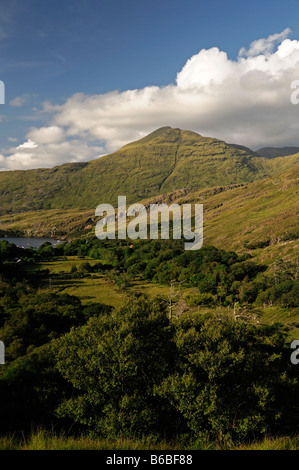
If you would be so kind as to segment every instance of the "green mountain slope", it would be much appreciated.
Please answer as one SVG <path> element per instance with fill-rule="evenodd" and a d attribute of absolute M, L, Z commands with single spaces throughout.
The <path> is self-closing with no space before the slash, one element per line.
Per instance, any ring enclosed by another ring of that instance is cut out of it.
<path fill-rule="evenodd" d="M 126 195 L 128 203 L 183 188 L 194 188 L 199 189 L 214 186 L 221 186 L 258 180 L 293 166 L 299 161 L 299 154 L 288 157 L 269 159 L 257 157 L 255 153 L 244 147 L 229 144 L 213 138 L 203 137 L 193 132 L 164 127 L 136 142 L 126 145 L 117 152 L 89 162 L 66 164 L 50 169 L 4 172 L 0 172 L 0 213 L 11 213 L 49 209 L 93 209 L 99 204 L 104 202 L 116 204 L 118 195 Z"/>
<path fill-rule="evenodd" d="M 219 248 L 236 251 L 240 253 L 248 253 L 257 260 L 271 264 L 278 259 L 285 258 L 294 263 L 298 255 L 299 225 L 299 163 L 291 168 L 274 176 L 253 182 L 201 189 L 182 189 L 143 200 L 141 202 L 148 207 L 150 203 L 202 203 L 204 208 L 204 245 L 214 245 Z M 12 232 L 30 236 L 51 236 L 72 238 L 77 236 L 94 237 L 95 233 L 96 218 L 94 209 L 89 210 L 63 209 L 54 209 L 12 214 L 7 214 L 0 216 L 0 231 L 7 233 Z"/>
<path fill-rule="evenodd" d="M 240 253 L 248 253 L 259 261 L 271 264 L 277 260 L 283 258 L 287 259 L 291 262 L 295 262 L 298 257 L 299 231 L 299 163 L 290 169 L 280 173 L 273 177 L 249 183 L 227 187 L 213 188 L 202 191 L 195 191 L 190 194 L 179 199 L 182 204 L 186 199 L 191 202 L 202 202 L 204 207 L 204 245 L 211 244 L 226 250 L 231 249 Z"/>

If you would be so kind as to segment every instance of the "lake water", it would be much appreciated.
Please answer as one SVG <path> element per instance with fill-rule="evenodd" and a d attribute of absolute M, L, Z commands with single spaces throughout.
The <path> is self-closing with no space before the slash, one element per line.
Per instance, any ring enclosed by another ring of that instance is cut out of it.
<path fill-rule="evenodd" d="M 19 247 L 24 248 L 37 248 L 46 242 L 50 242 L 53 246 L 66 242 L 64 241 L 58 240 L 50 238 L 33 238 L 27 237 L 29 238 L 23 237 L 25 238 L 19 237 L 0 237 L 0 241 L 5 240 L 9 242 L 9 243 L 13 243 Z"/>

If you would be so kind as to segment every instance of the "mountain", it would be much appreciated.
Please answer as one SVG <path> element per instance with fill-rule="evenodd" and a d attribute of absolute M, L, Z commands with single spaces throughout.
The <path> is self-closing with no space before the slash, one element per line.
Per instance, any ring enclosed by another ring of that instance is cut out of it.
<path fill-rule="evenodd" d="M 126 145 L 116 152 L 85 163 L 69 163 L 49 169 L 38 169 L 22 171 L 10 171 L 0 172 L 0 214 L 50 209 L 93 209 L 102 202 L 116 204 L 118 195 L 126 195 L 128 203 L 183 188 L 194 188 L 198 189 L 214 186 L 254 181 L 274 174 L 293 165 L 298 161 L 299 155 L 273 159 L 266 159 L 241 146 L 228 144 L 218 139 L 202 136 L 194 132 L 164 127 L 155 131 L 146 137 Z"/>
<path fill-rule="evenodd" d="M 287 156 L 299 153 L 299 147 L 285 147 L 281 148 L 271 147 L 263 147 L 256 151 L 256 155 L 267 158 L 273 158 Z"/>
<path fill-rule="evenodd" d="M 202 203 L 204 208 L 204 246 L 211 245 L 227 250 L 233 250 L 239 253 L 249 253 L 256 260 L 271 265 L 278 259 L 288 259 L 294 263 L 298 254 L 299 224 L 299 162 L 289 169 L 267 178 L 253 182 L 214 187 L 202 189 L 180 189 L 140 201 L 147 206 L 151 203 L 193 203 Z M 72 238 L 77 236 L 94 237 L 96 220 L 94 209 L 87 210 L 69 209 L 52 209 L 13 214 L 7 214 L 0 216 L 0 228 L 7 233 L 17 233 L 29 236 L 51 236 Z"/>
<path fill-rule="evenodd" d="M 246 183 L 226 187 L 210 188 L 206 190 L 194 191 L 187 196 L 182 196 L 176 201 L 182 203 L 186 200 L 203 203 L 204 211 L 204 245 L 211 244 L 226 250 L 233 250 L 239 253 L 248 253 L 259 261 L 268 264 L 272 264 L 278 259 L 287 259 L 293 263 L 298 262 L 299 218 L 299 164 L 272 177 L 250 183 Z"/>

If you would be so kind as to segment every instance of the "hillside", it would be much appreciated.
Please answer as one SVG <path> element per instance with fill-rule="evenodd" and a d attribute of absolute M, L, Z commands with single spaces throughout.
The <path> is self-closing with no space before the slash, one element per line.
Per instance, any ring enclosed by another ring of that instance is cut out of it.
<path fill-rule="evenodd" d="M 184 188 L 199 189 L 215 186 L 225 186 L 238 183 L 251 182 L 273 175 L 294 165 L 299 161 L 299 154 L 288 157 L 269 159 L 259 157 L 250 150 L 238 145 L 229 144 L 213 138 L 200 136 L 194 132 L 164 127 L 137 141 L 127 145 L 114 153 L 89 162 L 65 164 L 51 169 L 37 169 L 33 170 L 0 172 L 0 213 L 5 214 L 29 211 L 56 209 L 94 209 L 98 204 L 103 202 L 116 204 L 118 195 L 126 194 L 128 203 Z"/>
<path fill-rule="evenodd" d="M 270 265 L 279 259 L 286 259 L 295 264 L 298 257 L 299 223 L 299 162 L 290 169 L 284 171 L 271 178 L 266 178 L 255 182 L 209 188 L 203 190 L 179 191 L 145 201 L 145 204 L 157 202 L 174 203 L 202 203 L 204 210 L 204 239 L 203 246 L 213 245 L 224 250 L 233 250 L 239 253 L 248 253 L 256 260 Z"/>
<path fill-rule="evenodd" d="M 234 250 L 240 253 L 248 253 L 256 259 L 270 264 L 278 258 L 287 258 L 294 261 L 298 249 L 299 227 L 299 163 L 291 168 L 282 172 L 271 178 L 267 178 L 251 183 L 243 183 L 225 186 L 216 186 L 204 189 L 181 189 L 141 201 L 147 206 L 151 203 L 202 203 L 204 207 L 204 246 L 213 244 L 217 247 L 227 250 Z M 93 210 L 79 210 L 71 209 L 65 210 L 54 209 L 12 214 L 0 215 L 0 228 L 6 233 L 16 233 L 34 236 L 51 236 L 71 238 L 78 236 L 93 237 L 96 220 Z"/>
<path fill-rule="evenodd" d="M 257 150 L 256 153 L 260 156 L 267 158 L 274 158 L 283 156 L 287 156 L 295 154 L 299 152 L 299 147 L 284 147 L 280 148 L 272 147 L 264 147 Z"/>
<path fill-rule="evenodd" d="M 183 203 L 186 199 L 191 202 L 202 202 L 204 206 L 204 245 L 211 244 L 226 250 L 232 249 L 239 253 L 248 253 L 260 261 L 271 265 L 275 260 L 285 258 L 294 263 L 298 255 L 299 221 L 299 163 L 296 166 L 273 177 L 247 184 L 237 185 L 233 187 L 220 187 L 204 191 L 196 191 L 186 197 L 182 197 L 177 200 Z"/>

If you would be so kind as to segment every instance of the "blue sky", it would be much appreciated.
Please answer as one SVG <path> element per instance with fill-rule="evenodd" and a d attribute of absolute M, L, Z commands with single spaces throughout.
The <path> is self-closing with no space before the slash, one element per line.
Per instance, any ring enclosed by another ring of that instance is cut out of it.
<path fill-rule="evenodd" d="M 132 133 L 119 129 L 120 138 L 109 141 L 110 132 L 102 121 L 99 130 L 88 136 L 88 130 L 79 124 L 70 123 L 62 112 L 71 113 L 75 106 L 86 110 L 88 96 L 105 96 L 112 91 L 143 90 L 147 87 L 168 87 L 176 84 L 176 78 L 189 59 L 204 49 L 209 50 L 215 46 L 226 53 L 228 60 L 236 61 L 241 47 L 248 49 L 253 41 L 289 30 L 282 39 L 299 40 L 299 0 L 263 0 L 247 2 L 238 0 L 183 1 L 173 0 L 59 0 L 0 0 L 0 78 L 5 84 L 5 104 L 0 106 L 0 147 L 3 161 L 14 154 L 13 147 L 27 142 L 32 129 L 49 128 L 55 135 L 54 143 L 58 144 L 61 128 L 64 132 L 64 137 L 78 143 L 82 156 L 75 155 L 74 160 L 93 158 L 112 150 L 132 137 L 142 135 L 155 127 L 154 117 Z M 46 160 L 46 153 L 44 159 L 28 164 L 24 161 L 24 168 L 36 165 L 49 166 L 53 163 L 49 152 L 49 165 Z M 191 121 L 189 127 L 197 131 L 215 130 Z M 219 128 L 219 137 L 242 138 L 242 133 L 232 135 Z M 61 148 L 59 152 L 61 162 L 70 161 L 73 150 L 68 148 L 69 155 L 64 158 Z M 169 125 L 177 123 L 173 118 L 174 106 L 169 106 Z M 266 143 L 266 135 L 257 142 L 240 142 L 252 146 Z M 77 93 L 84 95 L 80 99 L 63 106 Z M 128 117 L 125 127 L 134 126 L 135 121 Z M 294 138 L 285 136 L 284 140 L 275 143 L 285 144 L 289 137 L 294 145 Z M 178 119 L 177 124 L 188 124 L 188 119 Z M 156 125 L 168 124 L 166 116 Z M 139 121 L 145 120 L 145 114 L 141 113 Z M 112 110 L 107 119 L 113 121 Z M 94 149 L 94 153 L 87 151 L 87 147 Z M 118 131 L 116 123 L 113 134 Z M 218 137 L 216 128 L 213 136 Z M 294 71 L 293 78 L 299 78 Z M 55 106 L 62 106 L 58 112 Z M 246 121 L 247 129 L 251 122 Z"/>

